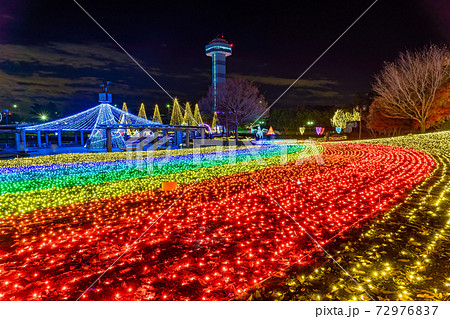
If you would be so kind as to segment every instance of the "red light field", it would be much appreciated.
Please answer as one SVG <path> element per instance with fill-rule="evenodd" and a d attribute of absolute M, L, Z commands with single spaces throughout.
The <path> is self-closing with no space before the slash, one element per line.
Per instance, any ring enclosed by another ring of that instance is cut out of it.
<path fill-rule="evenodd" d="M 105 275 L 82 296 L 80 300 L 225 300 L 242 293 L 249 288 L 294 263 L 299 262 L 317 247 L 302 229 L 324 245 L 358 221 L 367 218 L 377 218 L 394 204 L 405 198 L 407 192 L 429 175 L 435 164 L 430 155 L 414 150 L 372 145 L 327 145 L 323 155 L 325 165 L 321 166 L 312 161 L 296 165 L 292 163 L 267 168 L 248 174 L 238 174 L 200 182 L 189 189 L 187 185 L 170 193 L 151 192 L 132 194 L 112 199 L 104 199 L 4 218 L 0 222 L 0 300 L 76 300 L 106 270 Z M 186 188 L 188 192 L 165 213 L 167 209 Z M 129 246 L 146 231 L 134 246 Z M 263 186 L 263 191 L 251 178 Z M 284 211 L 271 197 L 282 206 Z M 123 257 L 116 261 L 126 251 Z"/>

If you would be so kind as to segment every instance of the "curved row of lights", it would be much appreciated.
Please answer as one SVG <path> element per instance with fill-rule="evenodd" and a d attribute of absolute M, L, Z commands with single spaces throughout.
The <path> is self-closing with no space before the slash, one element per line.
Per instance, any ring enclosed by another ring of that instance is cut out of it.
<path fill-rule="evenodd" d="M 230 175 L 236 165 L 223 165 L 216 168 L 215 178 L 196 183 L 166 214 L 161 215 L 177 198 L 184 187 L 172 193 L 145 192 L 56 208 L 2 218 L 0 222 L 3 238 L 11 237 L 14 244 L 5 242 L 11 249 L 0 256 L 0 271 L 4 280 L 0 287 L 0 299 L 30 300 L 75 299 L 136 239 L 146 230 L 146 235 L 102 277 L 101 281 L 83 296 L 82 300 L 132 300 L 137 299 L 156 300 L 207 300 L 226 299 L 242 293 L 259 281 L 298 261 L 314 247 L 300 227 L 253 182 L 253 177 L 286 209 L 293 218 L 323 245 L 344 228 L 363 218 L 375 217 L 377 213 L 382 213 L 404 198 L 406 192 L 429 175 L 435 164 L 431 157 L 419 151 L 375 145 L 342 145 L 327 146 L 323 154 L 324 165 L 312 161 L 302 161 L 268 167 L 255 171 L 248 169 Z M 294 160 L 297 154 L 289 154 L 287 159 Z"/>
<path fill-rule="evenodd" d="M 276 147 L 262 148 L 260 152 L 251 152 L 245 153 L 245 157 L 240 157 L 241 161 L 237 161 L 237 157 L 223 157 L 221 151 L 213 161 L 196 161 L 174 165 L 155 166 L 151 165 L 139 166 L 132 170 L 128 171 L 128 175 L 117 172 L 110 173 L 112 177 L 108 180 L 106 174 L 97 174 L 85 176 L 89 183 L 83 183 L 83 178 L 69 176 L 65 178 L 68 182 L 60 184 L 57 179 L 51 183 L 46 178 L 41 185 L 47 189 L 28 190 L 30 180 L 21 182 L 27 186 L 19 188 L 17 193 L 8 193 L 0 196 L 0 217 L 15 213 L 29 212 L 33 210 L 82 202 L 94 199 L 119 196 L 129 193 L 144 191 L 160 187 L 162 182 L 167 181 L 171 182 L 175 181 L 181 184 L 187 184 L 197 180 L 203 180 L 236 173 L 254 171 L 269 166 L 277 165 L 284 160 L 290 161 L 315 155 L 323 150 L 321 146 L 301 145 L 287 147 Z M 228 161 L 232 161 L 232 165 L 225 165 Z M 218 163 L 223 165 L 213 166 Z M 71 186 L 70 182 L 76 185 Z M 32 180 L 31 182 L 40 183 Z M 47 171 L 51 174 L 51 170 Z"/>
<path fill-rule="evenodd" d="M 149 157 L 137 160 L 126 160 L 110 162 L 94 162 L 78 164 L 43 166 L 28 168 L 15 168 L 3 169 L 3 175 L 0 184 L 0 195 L 28 191 L 76 186 L 122 180 L 149 176 L 149 166 L 151 166 L 151 176 L 162 175 L 205 167 L 209 167 L 227 164 L 231 161 L 239 163 L 257 157 L 266 158 L 280 155 L 281 148 L 274 146 L 263 146 L 257 149 L 244 149 L 221 152 L 219 157 L 216 153 L 204 153 L 163 157 Z M 304 145 L 293 145 L 286 148 L 286 153 L 294 153 L 303 149 Z"/>
<path fill-rule="evenodd" d="M 264 291 L 258 291 L 264 299 L 309 300 L 368 300 L 367 291 L 377 300 L 443 300 L 450 295 L 450 278 L 444 266 L 447 261 L 444 248 L 449 246 L 450 230 L 450 132 L 441 132 L 408 136 L 371 140 L 370 143 L 395 146 L 427 152 L 435 159 L 436 165 L 433 173 L 409 193 L 408 197 L 384 214 L 382 218 L 372 221 L 365 230 L 354 239 L 349 239 L 338 249 L 329 251 L 339 262 L 361 285 L 357 287 L 352 280 L 331 260 L 305 273 L 288 273 L 288 276 L 275 286 Z"/>

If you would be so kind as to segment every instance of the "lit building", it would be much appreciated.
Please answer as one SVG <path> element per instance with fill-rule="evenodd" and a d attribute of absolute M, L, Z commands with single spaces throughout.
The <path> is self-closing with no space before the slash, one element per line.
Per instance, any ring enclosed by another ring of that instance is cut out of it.
<path fill-rule="evenodd" d="M 225 83 L 226 79 L 226 57 L 231 56 L 232 52 L 232 46 L 229 42 L 222 38 L 217 38 L 212 40 L 209 44 L 205 46 L 205 51 L 206 55 L 212 58 L 212 83 L 214 99 L 213 108 L 213 113 L 216 109 L 217 105 L 217 88 L 221 83 Z"/>

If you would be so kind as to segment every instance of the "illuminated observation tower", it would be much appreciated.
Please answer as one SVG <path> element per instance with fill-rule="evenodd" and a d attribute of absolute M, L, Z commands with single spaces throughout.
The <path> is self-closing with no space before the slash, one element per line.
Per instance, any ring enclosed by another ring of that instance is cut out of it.
<path fill-rule="evenodd" d="M 213 113 L 216 109 L 217 105 L 217 88 L 221 83 L 225 83 L 226 79 L 226 57 L 231 56 L 232 54 L 232 44 L 222 38 L 213 39 L 210 43 L 205 46 L 205 51 L 206 55 L 212 58 L 212 81 L 214 101 L 213 104 Z"/>

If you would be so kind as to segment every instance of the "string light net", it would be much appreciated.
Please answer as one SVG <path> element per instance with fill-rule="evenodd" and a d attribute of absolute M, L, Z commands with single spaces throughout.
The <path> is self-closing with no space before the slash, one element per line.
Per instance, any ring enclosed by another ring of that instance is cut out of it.
<path fill-rule="evenodd" d="M 65 131 L 92 131 L 84 147 L 97 148 L 106 148 L 106 134 L 105 129 L 99 127 L 102 125 L 127 124 L 153 125 L 157 125 L 158 123 L 133 115 L 117 108 L 109 104 L 103 103 L 87 110 L 68 117 L 37 125 L 28 126 L 24 128 L 27 131 L 42 131 L 46 132 Z M 123 130 L 117 129 L 111 129 L 111 140 L 113 148 L 125 148 L 126 144 Z"/>

